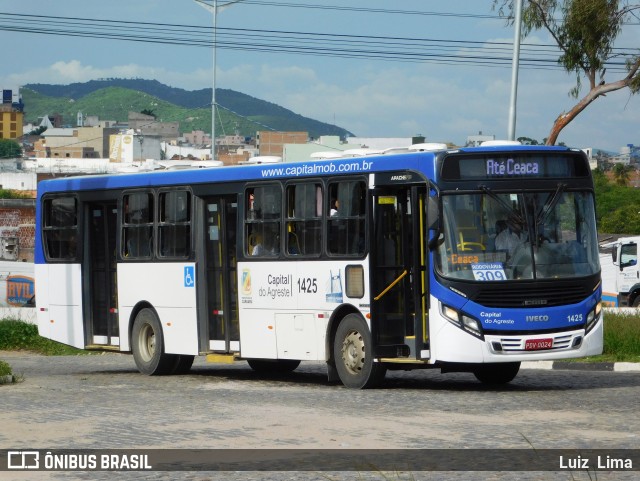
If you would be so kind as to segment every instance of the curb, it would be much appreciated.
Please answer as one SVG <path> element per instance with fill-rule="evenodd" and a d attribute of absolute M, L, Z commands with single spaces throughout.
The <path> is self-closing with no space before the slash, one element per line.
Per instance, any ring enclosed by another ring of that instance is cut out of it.
<path fill-rule="evenodd" d="M 551 370 L 593 371 L 608 372 L 640 372 L 640 363 L 622 362 L 613 363 L 609 362 L 588 363 L 560 361 L 526 361 L 521 363 L 521 368 L 526 369 Z"/>

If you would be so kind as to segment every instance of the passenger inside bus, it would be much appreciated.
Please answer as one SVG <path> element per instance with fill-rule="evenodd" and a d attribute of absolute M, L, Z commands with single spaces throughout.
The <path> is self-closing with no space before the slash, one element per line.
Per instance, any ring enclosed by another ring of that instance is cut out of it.
<path fill-rule="evenodd" d="M 292 255 L 297 255 L 301 254 L 300 244 L 297 236 L 295 232 L 294 234 L 292 231 L 288 233 L 288 240 L 287 245 L 288 253 Z"/>
<path fill-rule="evenodd" d="M 498 220 L 496 223 L 496 228 L 495 249 L 498 251 L 506 251 L 511 256 L 519 245 L 523 242 L 520 236 L 520 230 L 514 222 L 510 226 L 506 220 Z"/>
<path fill-rule="evenodd" d="M 263 235 L 256 234 L 252 243 L 251 238 L 249 244 L 251 246 L 251 256 L 271 256 L 279 254 L 279 236 L 275 228 L 268 223 L 264 223 L 263 226 Z"/>
<path fill-rule="evenodd" d="M 338 215 L 339 204 L 339 200 L 337 199 L 332 199 L 331 203 L 330 212 L 330 216 L 334 216 Z"/>

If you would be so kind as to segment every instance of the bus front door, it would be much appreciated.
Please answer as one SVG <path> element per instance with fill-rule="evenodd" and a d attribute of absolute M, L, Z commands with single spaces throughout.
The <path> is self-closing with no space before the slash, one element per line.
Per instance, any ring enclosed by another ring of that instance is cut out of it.
<path fill-rule="evenodd" d="M 237 215 L 237 196 L 231 195 L 224 196 L 208 197 L 204 199 L 205 231 L 204 239 L 205 245 L 204 275 L 206 280 L 206 288 L 204 304 L 207 310 L 206 321 L 206 332 L 208 332 L 208 345 L 202 346 L 205 350 L 223 353 L 239 352 L 239 333 L 237 291 L 237 272 L 236 239 Z"/>
<path fill-rule="evenodd" d="M 372 331 L 375 340 L 377 357 L 418 359 L 425 348 L 427 327 L 426 322 L 426 254 L 426 246 L 424 216 L 425 189 L 414 186 L 387 186 L 378 188 L 374 192 L 374 235 L 371 241 Z"/>
<path fill-rule="evenodd" d="M 86 321 L 89 325 L 85 326 L 88 338 L 87 342 L 88 346 L 119 346 L 119 337 L 116 270 L 116 248 L 117 206 L 115 202 L 109 203 L 92 203 L 88 205 L 87 221 L 88 237 L 88 243 L 85 250 L 85 270 L 88 274 L 85 278 L 85 293 L 89 293 L 89 302 L 85 303 L 90 311 L 89 315 L 85 316 Z"/>

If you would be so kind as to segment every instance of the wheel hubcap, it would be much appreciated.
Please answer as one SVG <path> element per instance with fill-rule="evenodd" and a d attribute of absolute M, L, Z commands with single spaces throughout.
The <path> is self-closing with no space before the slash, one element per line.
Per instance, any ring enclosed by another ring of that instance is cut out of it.
<path fill-rule="evenodd" d="M 352 374 L 360 374 L 365 361 L 365 344 L 362 335 L 356 330 L 350 332 L 344 339 L 342 347 L 342 357 L 343 363 L 347 370 Z"/>
<path fill-rule="evenodd" d="M 155 352 L 155 344 L 156 346 L 155 334 L 151 326 L 147 324 L 142 328 L 140 335 L 140 343 L 139 341 L 140 352 L 145 361 L 148 361 L 152 359 Z"/>

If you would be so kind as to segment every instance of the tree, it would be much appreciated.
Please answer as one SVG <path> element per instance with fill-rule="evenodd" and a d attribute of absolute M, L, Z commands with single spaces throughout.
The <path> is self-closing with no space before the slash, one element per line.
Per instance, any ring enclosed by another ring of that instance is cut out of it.
<path fill-rule="evenodd" d="M 613 173 L 614 181 L 615 179 L 616 184 L 623 186 L 627 185 L 630 178 L 630 174 L 628 166 L 620 163 L 616 163 L 612 169 Z"/>
<path fill-rule="evenodd" d="M 536 140 L 531 138 L 525 137 L 518 137 L 516 140 L 520 142 L 524 145 L 539 145 L 539 142 Z"/>
<path fill-rule="evenodd" d="M 610 92 L 626 88 L 634 95 L 640 90 L 640 55 L 637 50 L 633 52 L 614 48 L 616 40 L 621 32 L 624 23 L 632 18 L 637 22 L 640 5 L 629 0 L 523 0 L 522 29 L 524 37 L 534 30 L 548 30 L 561 52 L 558 62 L 567 72 L 576 74 L 576 86 L 569 92 L 573 98 L 579 99 L 583 78 L 587 80 L 589 91 L 567 112 L 563 112 L 556 118 L 546 141 L 546 145 L 554 145 L 561 131 L 594 101 Z M 501 15 L 514 12 L 514 0 L 493 0 L 493 7 L 498 9 Z M 619 70 L 621 58 L 625 65 L 624 71 L 619 78 L 607 82 L 604 77 L 609 65 L 610 71 Z M 513 22 L 512 14 L 509 21 Z"/>
<path fill-rule="evenodd" d="M 31 135 L 38 136 L 45 132 L 47 129 L 47 127 L 45 126 L 41 126 L 29 132 L 27 135 Z"/>
<path fill-rule="evenodd" d="M 16 158 L 22 156 L 22 149 L 20 145 L 16 141 L 8 139 L 0 139 L 0 159 Z"/>
<path fill-rule="evenodd" d="M 153 110 L 148 109 L 144 109 L 139 112 L 145 115 L 152 116 L 155 120 L 156 116 L 156 115 Z"/>

